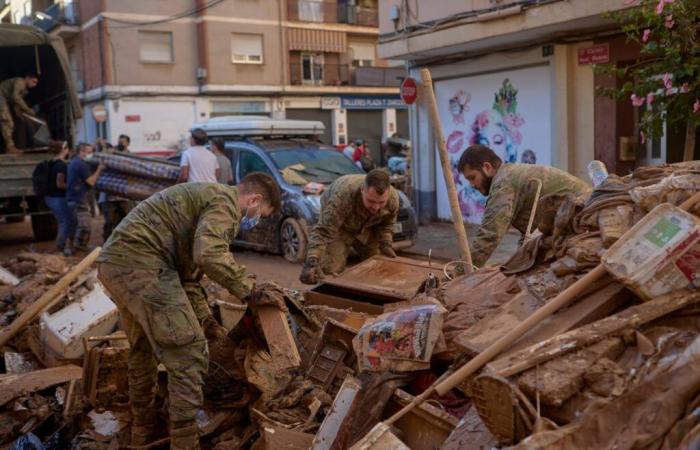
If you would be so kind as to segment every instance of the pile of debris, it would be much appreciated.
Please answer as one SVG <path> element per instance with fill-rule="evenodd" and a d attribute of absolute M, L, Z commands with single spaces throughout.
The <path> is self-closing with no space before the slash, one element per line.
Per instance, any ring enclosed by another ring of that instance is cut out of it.
<path fill-rule="evenodd" d="M 700 190 L 700 162 L 639 169 L 626 178 L 612 177 L 585 199 L 568 196 L 547 199 L 541 207 L 538 233 L 503 267 L 489 267 L 457 277 L 444 267 L 403 258 L 374 257 L 302 294 L 270 283 L 258 285 L 256 307 L 249 307 L 213 282 L 204 283 L 212 310 L 226 332 L 209 336 L 210 364 L 204 387 L 205 403 L 197 418 L 204 449 L 444 449 L 697 448 L 700 436 L 700 293 L 694 289 L 700 278 L 700 220 L 666 203 L 678 205 Z M 123 333 L 117 330 L 117 311 L 89 271 L 67 286 L 64 293 L 3 346 L 6 375 L 0 375 L 0 445 L 15 449 L 30 448 L 112 449 L 129 446 L 129 422 L 126 368 L 130 349 Z M 23 254 L 3 264 L 7 271 L 0 271 L 4 324 L 17 320 L 69 271 L 60 256 Z M 433 394 L 396 420 L 390 417 L 498 341 L 580 279 L 600 272 L 601 261 L 608 273 L 587 284 L 572 303 L 538 323 L 503 351 L 444 395 Z M 161 371 L 157 405 L 167 430 L 167 374 Z M 168 443 L 165 431 L 160 446 Z"/>

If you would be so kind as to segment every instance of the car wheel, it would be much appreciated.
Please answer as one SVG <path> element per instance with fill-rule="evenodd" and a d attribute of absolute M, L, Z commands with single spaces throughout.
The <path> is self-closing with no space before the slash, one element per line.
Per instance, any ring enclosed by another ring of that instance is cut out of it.
<path fill-rule="evenodd" d="M 280 246 L 283 257 L 288 261 L 294 263 L 298 263 L 304 260 L 306 254 L 307 236 L 298 220 L 292 218 L 287 218 L 282 223 L 280 229 Z"/>

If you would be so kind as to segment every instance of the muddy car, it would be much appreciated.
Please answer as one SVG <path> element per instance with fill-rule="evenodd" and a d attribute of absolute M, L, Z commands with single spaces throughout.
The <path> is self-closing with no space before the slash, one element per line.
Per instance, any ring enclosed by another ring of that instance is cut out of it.
<path fill-rule="evenodd" d="M 274 120 L 267 118 L 240 118 L 230 117 L 212 119 L 194 126 L 204 129 L 210 137 L 222 137 L 225 141 L 225 151 L 231 162 L 236 183 L 250 172 L 263 172 L 275 177 L 282 193 L 282 207 L 280 212 L 268 218 L 263 218 L 253 230 L 239 233 L 235 242 L 236 246 L 281 254 L 290 262 L 304 261 L 309 231 L 318 218 L 320 210 L 320 190 L 342 175 L 365 173 L 332 147 L 318 142 L 316 136 L 323 131 L 323 124 L 315 121 L 285 120 Z M 399 250 L 414 245 L 417 238 L 417 221 L 415 212 L 406 194 L 399 192 L 401 206 L 398 219 L 394 229 L 394 247 Z M 180 157 L 173 157 L 174 162 Z"/>

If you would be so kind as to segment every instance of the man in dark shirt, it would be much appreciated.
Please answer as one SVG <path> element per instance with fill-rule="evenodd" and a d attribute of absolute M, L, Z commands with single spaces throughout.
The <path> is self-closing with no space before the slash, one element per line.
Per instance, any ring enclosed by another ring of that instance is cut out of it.
<path fill-rule="evenodd" d="M 51 141 L 49 144 L 49 150 L 56 155 L 51 161 L 49 166 L 48 183 L 44 198 L 44 202 L 54 214 L 58 224 L 58 231 L 56 239 L 56 245 L 59 251 L 63 252 L 65 256 L 70 256 L 72 252 L 70 243 L 68 241 L 73 238 L 67 234 L 70 227 L 70 218 L 67 207 L 65 195 L 66 191 L 67 169 L 66 159 L 68 158 L 69 148 L 65 141 Z"/>
<path fill-rule="evenodd" d="M 87 200 L 87 194 L 90 187 L 94 186 L 104 166 L 100 165 L 93 174 L 87 162 L 93 157 L 93 149 L 90 144 L 80 143 L 78 149 L 78 154 L 69 162 L 67 173 L 67 184 L 66 197 L 67 205 L 71 221 L 67 236 L 73 236 L 73 245 L 76 250 L 84 250 L 88 243 L 90 236 L 90 220 L 91 216 L 89 204 Z"/>

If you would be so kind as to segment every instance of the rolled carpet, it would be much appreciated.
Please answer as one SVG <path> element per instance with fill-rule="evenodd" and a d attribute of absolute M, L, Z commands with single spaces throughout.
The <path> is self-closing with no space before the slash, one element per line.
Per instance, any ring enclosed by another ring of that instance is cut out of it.
<path fill-rule="evenodd" d="M 160 180 L 121 173 L 108 168 L 101 173 L 97 181 L 95 186 L 97 190 L 105 192 L 134 200 L 143 200 L 160 191 L 175 184 L 174 181 L 164 180 Z"/>
<path fill-rule="evenodd" d="M 174 182 L 178 179 L 180 172 L 180 167 L 176 164 L 165 161 L 159 161 L 151 158 L 147 158 L 126 154 L 118 154 L 110 152 L 101 152 L 95 154 L 95 158 L 98 162 L 103 164 L 109 169 L 114 172 L 159 180 L 168 180 Z"/>

